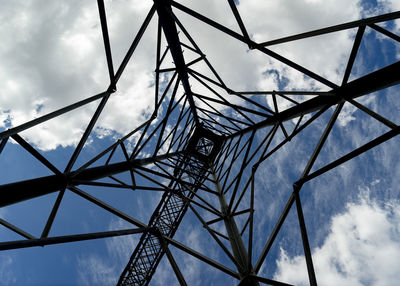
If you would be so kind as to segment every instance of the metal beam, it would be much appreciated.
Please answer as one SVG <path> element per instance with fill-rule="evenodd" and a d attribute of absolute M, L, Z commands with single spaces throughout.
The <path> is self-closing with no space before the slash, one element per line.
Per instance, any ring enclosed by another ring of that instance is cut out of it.
<path fill-rule="evenodd" d="M 9 129 L 0 133 L 0 139 L 4 139 L 9 137 L 9 136 L 13 135 L 37 125 L 44 122 L 56 117 L 85 105 L 92 102 L 109 95 L 109 92 L 103 92 L 95 95 L 62 108 L 32 120 L 15 127 Z"/>
<path fill-rule="evenodd" d="M 15 134 L 11 136 L 18 144 L 26 150 L 39 161 L 49 169 L 56 174 L 61 174 L 61 172 L 50 162 L 41 154 L 26 141 L 18 134 Z"/>
<path fill-rule="evenodd" d="M 64 243 L 80 241 L 95 239 L 118 236 L 136 234 L 144 232 L 148 229 L 145 228 L 138 228 L 134 229 L 129 229 L 112 231 L 91 233 L 83 234 L 72 235 L 51 237 L 46 238 L 32 239 L 14 241 L 4 242 L 0 243 L 0 251 L 21 248 L 33 247 L 38 246 L 44 246 L 48 245 Z"/>
<path fill-rule="evenodd" d="M 174 18 L 173 19 L 172 12 L 173 14 L 169 1 L 158 0 L 154 0 L 154 1 L 161 25 L 163 29 L 165 37 L 168 43 L 173 60 L 180 78 L 187 97 L 188 99 L 189 105 L 195 121 L 197 123 L 199 122 L 198 116 L 195 104 L 193 98 L 188 76 L 187 67 L 184 59 L 182 50 Z"/>
<path fill-rule="evenodd" d="M 369 25 L 375 23 L 392 20 L 396 19 L 400 17 L 400 11 L 390 13 L 373 17 L 346 23 L 328 27 L 320 29 L 299 34 L 278 39 L 260 43 L 260 45 L 265 46 L 270 46 L 297 40 L 321 35 L 329 33 L 337 32 L 342 30 L 354 28 L 358 27 L 362 25 Z"/>
<path fill-rule="evenodd" d="M 7 137 L 3 139 L 2 139 L 0 143 L 0 154 L 1 154 L 8 140 L 8 137 Z"/>
<path fill-rule="evenodd" d="M 116 85 L 120 78 L 130 59 L 134 52 L 141 39 L 149 24 L 154 14 L 155 10 L 154 4 L 150 10 L 145 19 L 143 23 L 135 37 L 128 51 L 120 65 L 115 75 L 115 76 L 114 80 Z"/>
<path fill-rule="evenodd" d="M 234 15 L 239 26 L 244 37 L 250 40 L 250 38 L 244 24 L 242 19 L 236 6 L 236 4 L 234 0 L 228 0 L 228 2 Z M 249 48 L 251 48 L 251 46 L 249 43 Z"/>
<path fill-rule="evenodd" d="M 7 220 L 0 219 L 0 224 L 11 230 L 16 233 L 17 233 L 23 237 L 27 238 L 28 239 L 34 239 L 36 238 L 32 235 L 21 229 L 6 221 Z"/>
<path fill-rule="evenodd" d="M 310 246 L 307 232 L 303 213 L 302 209 L 301 202 L 298 190 L 295 189 L 293 193 L 294 193 L 297 211 L 299 223 L 301 234 L 303 246 L 307 268 L 309 279 L 310 285 L 313 286 L 317 286 L 316 276 L 315 273 Z"/>
<path fill-rule="evenodd" d="M 212 259 L 207 257 L 193 249 L 190 248 L 171 238 L 164 236 L 163 238 L 170 244 L 179 249 L 202 261 L 227 274 L 235 278 L 239 279 L 239 274 L 230 269 L 218 262 Z"/>
<path fill-rule="evenodd" d="M 98 6 L 99 14 L 102 30 L 103 39 L 105 50 L 110 81 L 110 90 L 115 90 L 116 88 L 114 78 L 114 69 L 113 65 L 111 49 L 108 31 L 107 23 L 107 19 L 105 10 L 104 1 L 102 0 L 97 0 Z"/>
<path fill-rule="evenodd" d="M 69 172 L 72 168 L 80 153 L 89 136 L 97 121 L 110 96 L 110 93 L 106 92 L 109 93 L 104 97 L 103 97 L 94 114 L 85 130 L 85 131 L 81 138 L 72 155 L 65 169 L 65 172 Z"/>
<path fill-rule="evenodd" d="M 294 106 L 253 125 L 253 126 L 245 128 L 229 137 L 235 137 L 252 131 L 253 130 L 268 126 L 273 126 L 278 123 L 290 120 L 294 118 L 314 112 L 326 106 L 331 106 L 337 104 L 343 100 L 352 99 L 380 90 L 400 83 L 400 61 L 373 72 L 350 82 L 338 88 L 332 90 L 331 93 L 336 94 L 333 96 L 319 96 Z"/>
<path fill-rule="evenodd" d="M 301 179 L 296 183 L 300 184 L 304 184 L 306 182 L 311 180 L 348 161 L 373 148 L 386 141 L 400 134 L 400 126 L 395 128 L 374 139 L 351 152 L 336 160 L 330 163 Z"/>
<path fill-rule="evenodd" d="M 55 192 L 67 188 L 68 186 L 79 185 L 81 181 L 90 181 L 95 180 L 123 172 L 128 171 L 136 166 L 140 166 L 150 164 L 160 160 L 176 156 L 182 152 L 178 152 L 142 159 L 137 159 L 96 167 L 89 168 L 82 170 L 78 173 L 72 172 L 68 174 L 57 174 L 18 182 L 2 185 L 0 185 L 0 192 L 1 196 L 0 201 L 0 207 L 2 207 L 26 200 Z"/>
<path fill-rule="evenodd" d="M 266 278 L 254 275 L 250 275 L 249 277 L 254 279 L 265 284 L 271 285 L 282 286 L 294 286 L 291 284 L 289 284 L 281 282 Z"/>
<path fill-rule="evenodd" d="M 320 82 L 329 87 L 334 88 L 338 86 L 321 76 L 286 58 L 262 46 L 257 43 L 250 40 L 238 33 L 210 19 L 190 9 L 179 3 L 172 1 L 171 4 L 176 8 L 213 27 L 223 32 L 240 41 L 249 45 L 254 49 L 256 49 L 265 54 L 283 63 L 316 80 Z"/>
<path fill-rule="evenodd" d="M 187 286 L 187 284 L 176 262 L 167 246 L 165 248 L 165 252 L 173 270 L 181 286 Z"/>
<path fill-rule="evenodd" d="M 392 39 L 398 41 L 396 42 L 400 42 L 400 36 L 397 35 L 379 26 L 375 24 L 369 24 L 368 26 L 381 33 Z"/>
<path fill-rule="evenodd" d="M 113 207 L 85 192 L 81 190 L 76 187 L 71 187 L 70 190 L 76 194 L 89 201 L 98 206 L 111 213 L 128 222 L 138 227 L 147 228 L 147 225 L 130 216 L 119 210 Z"/>
<path fill-rule="evenodd" d="M 223 219 L 225 226 L 226 231 L 228 235 L 234 258 L 235 258 L 240 278 L 242 279 L 249 275 L 253 272 L 252 266 L 248 259 L 249 257 L 244 243 L 237 226 L 234 218 L 228 205 L 226 201 L 218 179 L 212 166 L 210 165 L 211 174 L 212 174 L 215 186 L 219 194 L 218 198 L 220 203 L 221 211 L 223 215 Z M 255 281 L 249 281 L 248 285 L 259 285 L 259 283 Z"/>
<path fill-rule="evenodd" d="M 396 124 L 384 117 L 375 112 L 361 104 L 354 100 L 351 99 L 347 100 L 347 101 L 367 114 L 392 129 L 396 128 L 397 126 Z"/>
<path fill-rule="evenodd" d="M 346 68 L 344 76 L 342 81 L 342 85 L 347 83 L 357 54 L 358 52 L 359 47 L 361 43 L 362 38 L 364 34 L 365 28 L 365 26 L 364 25 L 359 27 L 353 44 L 352 50 L 350 54 L 348 62 Z"/>

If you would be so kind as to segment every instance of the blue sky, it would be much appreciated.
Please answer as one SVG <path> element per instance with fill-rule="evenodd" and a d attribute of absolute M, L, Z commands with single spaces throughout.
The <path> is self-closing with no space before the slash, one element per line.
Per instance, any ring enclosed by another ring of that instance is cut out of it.
<path fill-rule="evenodd" d="M 396 285 L 399 277 L 396 262 L 400 256 L 400 192 L 398 188 L 398 139 L 395 138 L 304 185 L 301 196 L 318 282 L 322 285 Z M 109 84 L 96 1 L 55 3 L 14 1 L 6 4 L 0 13 L 0 35 L 6 42 L 0 49 L 0 132 L 67 105 L 103 91 Z M 0 254 L 0 281 L 5 285 L 114 285 L 139 239 L 139 234 L 124 237 L 6 251 Z M 177 15 L 228 86 L 237 91 L 254 90 L 328 90 L 324 86 L 257 52 L 251 52 L 243 45 L 177 11 Z M 118 85 L 118 91 L 112 96 L 75 165 L 78 167 L 149 118 L 154 108 L 154 72 L 156 23 L 153 19 Z M 255 1 L 240 1 L 238 8 L 252 38 L 258 42 L 400 9 L 396 1 L 283 1 L 278 4 Z M 299 177 L 333 111 L 332 107 L 278 152 L 265 161 L 257 171 L 255 212 L 254 261 L 263 247 L 292 190 L 292 185 Z M 340 83 L 356 31 L 345 31 L 270 48 L 336 83 Z M 60 170 L 64 169 L 96 105 L 89 105 L 21 133 L 23 137 Z M 267 277 L 298 285 L 309 285 L 296 213 L 293 207 L 260 272 Z M 387 131 L 385 126 L 346 103 L 312 171 L 321 167 Z M 67 190 L 50 234 L 55 236 L 127 228 L 132 226 Z M 118 66 L 151 5 L 151 1 L 106 1 L 114 66 Z M 399 44 L 367 27 L 350 77 L 350 81 L 399 60 Z M 84 190 L 141 221 L 147 222 L 160 197 L 161 193 L 83 186 Z M 57 194 L 48 195 L 0 209 L 0 217 L 36 236 L 40 236 Z M 49 171 L 18 145 L 9 141 L 0 156 L 0 184 L 50 175 Z M 175 236 L 177 240 L 234 269 L 232 265 L 189 209 Z M 189 285 L 236 285 L 238 281 L 171 247 Z M 396 123 L 400 106 L 396 97 L 400 89 L 395 86 L 356 100 Z M 208 5 L 190 2 L 188 6 L 238 31 L 226 3 L 209 1 Z M 150 285 L 178 285 L 167 260 L 163 259 Z M 0 241 L 20 240 L 20 236 L 1 226 Z M 269 108 L 273 107 L 272 97 L 254 94 L 251 99 Z M 391 21 L 379 25 L 399 35 L 399 23 Z M 263 128 L 256 133 L 254 146 L 258 145 L 270 128 Z M 156 143 L 155 136 L 139 156 L 147 157 Z M 285 138 L 279 128 L 271 144 L 275 146 Z M 207 90 L 196 81 L 191 81 L 192 88 L 206 95 Z M 158 123 L 165 111 L 170 98 L 169 93 L 154 124 Z M 194 69 L 212 76 L 204 64 L 200 63 Z M 112 160 L 116 162 L 124 159 L 122 151 L 118 149 Z M 172 74 L 167 72 L 163 78 L 162 91 Z M 293 129 L 296 121 L 284 123 L 287 130 Z M 244 225 L 245 215 L 237 217 L 238 226 Z M 165 68 L 171 67 L 172 58 L 167 54 Z M 136 134 L 127 146 L 129 152 L 137 138 Z M 288 103 L 281 99 L 279 109 L 288 108 Z M 246 197 L 240 207 L 247 208 L 250 199 Z M 123 173 L 118 178 L 129 181 L 129 174 Z M 213 218 L 208 212 L 198 210 L 204 217 Z M 137 184 L 150 182 L 138 176 Z M 236 97 L 231 97 L 232 103 L 243 103 Z M 241 166 L 236 163 L 231 179 Z M 183 90 L 179 85 L 177 94 L 182 96 Z M 223 223 L 214 226 L 223 231 Z M 202 194 L 214 203 L 212 196 Z M 247 166 L 245 180 L 251 168 Z M 185 57 L 192 57 L 187 49 Z M 238 189 L 244 188 L 244 179 Z M 241 144 L 247 141 L 247 134 Z"/>

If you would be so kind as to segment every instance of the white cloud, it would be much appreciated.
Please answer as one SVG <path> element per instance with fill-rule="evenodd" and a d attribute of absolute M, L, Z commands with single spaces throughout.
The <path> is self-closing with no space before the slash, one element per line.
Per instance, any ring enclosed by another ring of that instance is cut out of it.
<path fill-rule="evenodd" d="M 0 35 L 4 40 L 0 52 L 1 65 L 0 70 L 0 107 L 1 120 L 0 127 L 7 128 L 18 125 L 72 103 L 106 90 L 109 83 L 101 31 L 96 2 L 90 1 L 84 2 L 78 1 L 44 3 L 38 1 L 15 1 L 8 3 L 0 13 L 0 21 L 6 25 L 0 25 Z M 148 52 L 155 53 L 153 35 L 144 39 L 137 49 L 137 54 L 131 59 L 136 63 L 127 66 L 125 74 L 122 78 L 118 87 L 121 91 L 112 96 L 105 110 L 110 115 L 101 117 L 98 124 L 99 130 L 110 129 L 121 134 L 130 131 L 147 117 L 154 104 L 154 91 L 150 88 L 154 66 L 154 57 Z M 43 150 L 54 149 L 58 146 L 76 145 L 100 100 L 99 101 L 24 132 L 23 136 Z M 107 2 L 110 30 L 115 33 L 111 37 L 115 69 L 119 66 L 122 59 L 140 26 L 145 14 L 151 3 L 144 5 L 123 5 L 119 3 Z M 154 34 L 154 25 L 152 25 L 149 32 Z"/>
<path fill-rule="evenodd" d="M 109 238 L 105 241 L 107 252 L 106 256 L 94 253 L 83 254 L 76 259 L 77 263 L 78 283 L 85 285 L 114 285 L 118 279 L 129 259 L 139 240 L 139 235 L 133 235 Z M 182 272 L 186 280 L 192 285 L 202 285 L 200 278 L 202 272 L 197 270 L 205 268 L 201 261 L 183 252 L 171 249 L 175 258 L 180 266 Z M 155 285 L 165 285 L 167 280 L 169 285 L 178 285 L 171 266 L 168 261 L 166 256 L 164 256 L 152 280 Z M 198 239 L 203 236 L 199 230 L 190 225 L 189 235 L 182 236 L 183 242 L 198 251 L 204 254 L 204 243 L 206 239 L 202 240 Z M 109 230 L 130 228 L 130 224 L 120 219 L 111 221 L 109 226 Z M 213 271 L 213 269 L 208 269 L 208 271 Z"/>
<path fill-rule="evenodd" d="M 176 281 L 175 275 L 173 272 L 172 268 L 167 259 L 165 255 L 164 257 L 165 258 L 161 260 L 153 277 L 152 278 L 152 283 L 155 285 L 165 285 L 176 286 L 180 284 Z"/>
<path fill-rule="evenodd" d="M 83 285 L 114 285 L 118 278 L 119 277 L 115 275 L 116 271 L 115 267 L 108 261 L 106 261 L 99 256 L 93 254 L 88 257 L 81 256 L 77 259 L 78 275 L 79 283 Z"/>
<path fill-rule="evenodd" d="M 363 193 L 358 203 L 348 203 L 345 212 L 332 217 L 330 231 L 323 244 L 312 251 L 315 270 L 319 285 L 398 285 L 399 278 L 398 265 L 397 261 L 400 256 L 400 207 L 397 201 L 380 204 L 368 198 L 368 194 Z M 273 278 L 298 285 L 309 285 L 304 256 L 291 257 L 281 248 L 281 255 L 277 261 L 278 269 Z"/>
<path fill-rule="evenodd" d="M 271 58 L 257 51 L 249 51 L 247 46 L 200 22 L 182 15 L 178 10 L 177 14 L 202 49 L 228 86 L 235 90 L 258 89 L 263 90 L 284 89 L 288 90 L 319 89 L 329 90 L 330 88 Z M 240 1 L 238 8 L 249 33 L 254 41 L 261 42 L 341 23 L 392 11 L 396 9 L 393 3 L 384 1 L 374 8 L 366 7 L 359 1 L 295 1 L 283 1 L 275 2 L 255 1 Z M 269 47 L 280 54 L 339 85 L 340 85 L 354 40 L 356 29 L 351 29 L 338 32 Z M 214 3 L 206 4 L 202 3 L 189 4 L 192 9 L 201 12 L 234 30 L 238 30 L 237 25 L 232 18 L 232 14 L 224 1 L 218 4 Z M 343 111 L 340 123 L 344 125 L 353 120 L 352 115 L 356 108 L 346 107 Z M 280 110 L 288 108 L 287 102 L 280 101 L 278 105 Z M 270 95 L 267 100 L 270 107 L 274 107 Z M 203 66 L 197 69 L 209 74 Z M 231 100 L 238 100 L 229 95 L 224 95 Z M 206 7 L 212 7 L 212 12 L 206 11 Z M 197 85 L 192 85 L 202 91 Z"/>
<path fill-rule="evenodd" d="M 11 256 L 5 255 L 0 258 L 0 280 L 3 286 L 4 285 L 12 285 L 16 283 L 16 279 L 15 272 L 14 274 L 12 263 L 13 265 L 13 260 Z"/>
<path fill-rule="evenodd" d="M 139 235 L 133 235 L 117 237 L 112 237 L 106 241 L 107 249 L 109 253 L 113 259 L 122 263 L 127 263 L 131 255 L 139 240 Z M 122 229 L 126 229 L 133 226 L 120 219 L 117 220 L 113 220 L 110 224 L 109 230 Z"/>
<path fill-rule="evenodd" d="M 338 124 L 342 127 L 347 125 L 350 122 L 356 120 L 356 117 L 352 115 L 357 109 L 356 107 L 346 102 L 343 107 L 337 119 Z"/>
<path fill-rule="evenodd" d="M 205 268 L 202 262 L 198 259 L 184 253 L 180 252 L 180 254 L 183 254 L 181 268 L 182 273 L 184 273 L 184 276 L 187 281 L 190 281 L 190 285 L 203 285 L 202 281 L 201 281 L 200 277 L 202 273 L 197 269 L 203 269 Z M 201 253 L 205 253 L 205 247 L 208 247 L 208 252 L 212 252 L 213 246 L 210 242 L 208 246 L 203 243 L 211 238 L 207 237 L 208 234 L 202 233 L 198 227 L 192 226 L 188 229 L 190 229 L 183 242 L 184 244 Z"/>
<path fill-rule="evenodd" d="M 78 281 L 79 285 L 115 285 L 119 278 L 124 267 L 129 260 L 130 257 L 139 240 L 139 235 L 131 235 L 108 238 L 105 242 L 107 251 L 107 255 L 95 253 L 83 254 L 76 258 L 76 265 L 78 276 Z M 124 229 L 130 228 L 133 226 L 120 219 L 116 220 L 112 220 L 109 225 L 109 230 Z"/>
<path fill-rule="evenodd" d="M 96 2 L 55 2 L 43 4 L 41 0 L 31 1 L 11 1 L 0 13 L 0 35 L 4 41 L 0 51 L 0 80 L 3 84 L 0 89 L 0 128 L 15 126 L 59 108 L 105 90 L 108 84 L 106 63 Z M 175 12 L 228 85 L 236 90 L 261 89 L 279 89 L 279 82 L 285 82 L 285 89 L 317 89 L 323 86 L 257 51 L 249 51 L 247 46 L 177 11 Z M 289 1 L 273 2 L 272 1 L 240 1 L 238 8 L 250 34 L 255 41 L 264 41 L 325 26 L 358 19 L 364 13 L 358 1 Z M 152 112 L 154 103 L 153 78 L 156 28 L 154 20 L 150 25 L 118 85 L 118 92 L 111 97 L 94 131 L 101 137 L 112 131 L 123 135 L 142 123 Z M 279 53 L 336 82 L 340 81 L 353 40 L 354 30 L 296 42 L 290 45 L 283 44 L 273 48 Z M 115 70 L 124 57 L 152 2 L 135 1 L 131 3 L 116 1 L 106 1 L 108 20 Z M 45 151 L 61 146 L 76 145 L 96 107 L 97 103 L 41 125 L 23 133 L 25 138 Z M 222 1 L 191 1 L 188 6 L 226 25 L 235 31 L 239 30 L 228 4 Z M 379 9 L 368 11 L 368 15 L 397 8 L 396 1 L 383 1 Z M 191 85 L 195 91 L 210 93 L 193 80 Z M 205 71 L 204 65 L 194 65 L 198 70 Z M 238 98 L 230 96 L 228 100 L 240 102 Z M 277 71 L 271 75 L 267 70 Z"/>
<path fill-rule="evenodd" d="M 11 1 L 0 12 L 0 36 L 4 41 L 0 48 L 0 83 L 0 127 L 8 128 L 10 123 L 14 126 L 63 106 L 104 90 L 108 83 L 103 46 L 95 2 L 70 1 L 66 3 L 37 1 Z M 320 274 L 318 278 L 323 284 L 326 279 L 349 282 L 362 283 L 365 275 L 369 279 L 378 279 L 364 269 L 379 269 L 388 279 L 395 274 L 390 267 L 383 268 L 375 263 L 389 260 L 382 256 L 389 251 L 399 258 L 398 239 L 387 232 L 399 232 L 399 210 L 394 206 L 381 206 L 364 198 L 359 204 L 348 204 L 347 212 L 333 218 L 331 233 L 327 238 L 324 245 L 314 251 L 316 260 L 320 262 L 316 272 L 331 271 L 324 276 Z M 239 90 L 259 88 L 265 90 L 278 89 L 279 82 L 288 79 L 286 89 L 298 89 L 319 88 L 313 81 L 256 51 L 248 51 L 247 46 L 217 32 L 199 28 L 198 23 L 188 17 L 184 23 L 228 85 Z M 240 1 L 239 9 L 251 35 L 256 41 L 264 41 L 295 33 L 357 19 L 364 14 L 358 1 L 278 1 L 250 1 Z M 151 87 L 153 79 L 151 71 L 154 67 L 154 24 L 143 44 L 138 48 L 120 83 L 118 92 L 111 97 L 95 130 L 99 137 L 128 132 L 146 119 L 153 108 L 154 92 Z M 292 46 L 282 45 L 275 50 L 336 82 L 340 80 L 347 57 L 351 47 L 354 30 L 298 43 Z M 125 264 L 137 242 L 138 236 L 126 236 L 107 240 L 106 245 L 111 262 L 96 254 L 78 257 L 79 278 L 85 284 L 114 284 L 122 269 L 114 264 Z M 107 1 L 106 5 L 115 67 L 120 63 L 152 1 Z M 23 133 L 28 140 L 44 150 L 76 144 L 95 109 L 95 103 L 66 117 L 61 117 Z M 238 31 L 226 1 L 194 1 L 194 9 L 200 11 Z M 297 276 L 305 270 L 304 257 L 291 257 L 282 250 L 279 273 L 283 278 L 296 276 L 307 285 L 307 276 Z M 199 281 L 201 262 L 185 259 L 185 271 L 191 280 Z M 206 251 L 198 231 L 192 229 L 184 242 L 199 250 Z M 346 105 L 338 122 L 345 126 L 351 119 L 355 108 L 346 110 Z M 394 10 L 399 1 L 378 1 L 389 7 L 383 11 Z M 12 281 L 7 272 L 0 266 L 1 281 Z M 275 172 L 280 179 L 285 177 L 284 165 L 280 165 Z M 271 219 L 278 210 L 273 204 L 268 210 Z M 368 259 L 377 248 L 384 250 L 374 259 Z M 123 221 L 113 221 L 112 227 L 124 227 Z M 280 152 L 279 158 L 290 157 L 288 152 Z M 3 259 L 5 267 L 11 264 L 11 259 Z M 371 227 L 380 228 L 380 232 L 370 232 Z M 204 91 L 201 87 L 193 82 L 193 88 Z M 352 247 L 361 240 L 361 247 Z M 374 15 L 377 11 L 368 11 L 369 16 Z M 276 70 L 271 74 L 265 73 L 269 69 Z M 159 197 L 150 203 L 155 206 Z M 364 258 L 368 257 L 362 261 L 353 258 Z M 255 202 L 261 205 L 262 199 Z"/>
<path fill-rule="evenodd" d="M 289 1 L 271 2 L 245 1 L 241 2 L 240 6 L 245 22 L 248 26 L 249 31 L 257 42 L 262 42 L 340 23 L 358 19 L 360 14 L 361 7 L 358 4 L 359 1 L 346 1 L 341 1 Z M 342 75 L 346 59 L 351 48 L 352 40 L 352 31 L 347 31 L 336 33 L 297 41 L 289 44 L 283 44 L 270 48 L 286 57 L 335 82 L 339 81 Z M 313 87 L 313 82 L 304 78 L 301 74 L 278 63 L 272 62 L 272 68 L 275 69 L 282 75 L 289 78 L 288 89 L 297 88 L 299 89 Z"/>

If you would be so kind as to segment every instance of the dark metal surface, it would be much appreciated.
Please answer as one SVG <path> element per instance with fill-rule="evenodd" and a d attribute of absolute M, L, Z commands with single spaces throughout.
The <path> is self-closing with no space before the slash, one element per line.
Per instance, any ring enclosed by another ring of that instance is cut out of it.
<path fill-rule="evenodd" d="M 27 236 L 28 240 L 24 240 L 14 241 L 4 243 L 0 243 L 0 250 L 6 250 L 24 248 L 39 246 L 43 246 L 55 244 L 74 242 L 81 241 L 96 239 L 119 236 L 135 234 L 146 232 L 148 228 L 137 228 L 135 229 L 129 229 L 103 232 L 82 234 L 63 236 L 59 236 L 47 238 L 36 238 L 29 236 L 25 235 L 23 236 Z"/>

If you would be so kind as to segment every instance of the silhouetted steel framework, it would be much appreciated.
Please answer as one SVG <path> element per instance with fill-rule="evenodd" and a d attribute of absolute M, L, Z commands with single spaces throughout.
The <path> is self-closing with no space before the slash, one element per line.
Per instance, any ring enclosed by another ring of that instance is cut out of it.
<path fill-rule="evenodd" d="M 255 42 L 250 37 L 233 0 L 228 2 L 241 33 L 236 32 L 175 1 L 155 0 L 118 70 L 114 71 L 103 0 L 98 0 L 98 5 L 110 80 L 110 84 L 106 91 L 0 133 L 0 153 L 11 138 L 55 174 L 48 176 L 12 183 L 0 186 L 0 206 L 3 207 L 58 191 L 58 196 L 40 237 L 36 237 L 2 219 L 1 224 L 22 236 L 24 240 L 0 242 L 0 250 L 20 248 L 140 233 L 141 237 L 117 285 L 147 285 L 165 253 L 180 284 L 186 285 L 184 277 L 168 247 L 172 246 L 239 280 L 239 285 L 289 285 L 259 275 L 260 269 L 292 206 L 296 205 L 297 213 L 310 284 L 317 284 L 299 193 L 303 184 L 317 177 L 399 134 L 400 127 L 359 103 L 354 99 L 400 83 L 400 61 L 348 82 L 349 78 L 366 26 L 398 42 L 400 37 L 376 24 L 400 18 L 400 11 L 329 27 L 262 43 Z M 158 17 L 155 78 L 155 107 L 152 117 L 77 169 L 73 167 L 110 96 L 115 92 L 118 82 L 152 18 Z M 258 51 L 279 61 L 327 87 L 327 91 L 234 91 L 226 85 L 179 19 L 175 11 L 188 15 Z M 293 190 L 273 230 L 269 235 L 261 253 L 253 253 L 254 182 L 259 166 L 282 147 L 331 107 L 335 108 L 300 177 L 293 185 Z M 266 47 L 344 30 L 358 28 L 341 85 L 336 84 L 272 51 Z M 19 133 L 51 119 L 95 101 L 100 102 L 64 171 L 59 170 L 31 145 L 21 137 Z M 387 132 L 332 162 L 312 172 L 312 167 L 346 101 L 390 128 Z M 135 226 L 131 229 L 64 236 L 48 236 L 61 202 L 66 191 L 71 191 Z M 82 190 L 87 185 L 103 188 L 162 191 L 163 195 L 149 222 L 142 222 L 111 206 Z M 189 208 L 237 269 L 232 269 L 176 241 L 173 237 Z M 260 94 L 270 97 L 274 103 L 274 108 L 269 108 L 252 97 Z M 125 161 L 110 163 L 117 149 L 122 150 Z M 211 224 L 224 221 L 225 234 L 214 230 Z M 169 52 L 175 66 L 164 69 L 164 59 Z M 240 230 L 235 220 L 236 216 L 247 216 L 246 222 Z M 207 67 L 208 74 L 198 72 L 194 67 L 199 61 Z M 291 104 L 288 108 L 279 111 L 278 100 L 285 100 Z M 272 144 L 279 129 L 284 133 L 284 139 L 277 143 Z M 128 172 L 131 180 L 127 183 L 115 175 Z M 290 130 L 283 124 L 290 120 L 296 120 L 296 126 Z M 127 151 L 126 142 L 132 138 L 136 140 L 132 150 Z M 196 57 L 188 62 L 183 53 L 184 49 Z M 168 82 L 161 84 L 161 75 L 169 73 Z M 137 177 L 147 181 L 149 185 L 137 185 Z M 217 204 L 205 198 L 204 193 L 216 198 Z M 201 86 L 207 93 L 196 91 L 193 83 Z M 179 96 L 178 89 L 181 83 L 185 92 Z M 106 163 L 92 167 L 101 159 Z M 153 153 L 142 152 L 145 148 L 150 148 Z M 245 196 L 249 206 L 243 209 Z M 216 217 L 207 221 L 204 215 Z"/>

